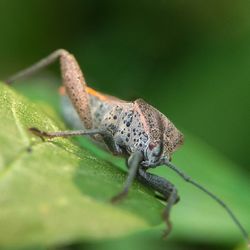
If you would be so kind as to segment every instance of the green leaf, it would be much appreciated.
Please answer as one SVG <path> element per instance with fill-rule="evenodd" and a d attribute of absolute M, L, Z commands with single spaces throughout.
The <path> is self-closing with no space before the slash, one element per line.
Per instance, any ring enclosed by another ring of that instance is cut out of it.
<path fill-rule="evenodd" d="M 98 159 L 91 153 L 85 149 L 78 146 L 69 139 L 55 139 L 43 142 L 40 138 L 34 136 L 27 131 L 28 127 L 36 127 L 48 131 L 57 131 L 63 129 L 59 120 L 52 120 L 51 112 L 45 113 L 39 106 L 32 103 L 16 93 L 4 84 L 0 83 L 0 199 L 0 248 L 17 247 L 42 247 L 68 243 L 85 239 L 102 239 L 119 236 L 146 229 L 161 222 L 161 212 L 163 205 L 153 196 L 151 191 L 135 182 L 127 199 L 119 205 L 111 205 L 108 200 L 122 189 L 125 178 L 125 173 L 106 161 Z"/>
<path fill-rule="evenodd" d="M 228 244 L 233 245 L 237 242 L 243 243 L 243 250 L 245 246 L 239 231 L 224 210 L 205 194 L 183 181 L 174 173 L 164 167 L 160 167 L 152 171 L 163 176 L 175 184 L 182 200 L 172 209 L 171 218 L 174 227 L 168 242 L 160 240 L 160 230 L 151 230 L 147 233 L 142 231 L 140 238 L 132 234 L 132 242 L 128 236 L 122 241 L 129 242 L 138 249 L 145 249 L 145 243 L 142 238 L 154 238 L 154 246 L 164 247 L 173 248 L 171 239 L 192 242 L 200 242 L 210 244 Z M 184 131 L 185 137 L 185 144 L 179 151 L 174 154 L 173 162 L 197 181 L 224 200 L 234 212 L 246 229 L 250 230 L 250 219 L 249 215 L 250 207 L 249 195 L 250 191 L 249 181 L 246 173 L 238 166 L 226 158 L 203 141 Z M 62 155 L 66 154 L 65 150 L 71 151 L 74 158 L 80 154 L 80 164 L 71 163 L 69 167 L 73 173 L 70 186 L 98 202 L 104 202 L 100 204 L 108 207 L 107 200 L 121 188 L 125 176 L 113 166 L 99 159 L 105 159 L 117 166 L 124 167 L 123 160 L 104 152 L 85 140 L 81 142 L 84 147 L 79 148 L 67 140 L 53 140 L 55 143 L 42 143 L 39 139 L 35 138 L 38 145 L 50 146 L 58 150 L 57 146 L 62 146 Z M 141 217 L 155 225 L 159 222 L 162 205 L 156 202 L 153 196 L 151 197 L 149 191 L 135 183 L 134 188 L 127 199 L 118 208 L 131 212 L 136 216 Z M 107 244 L 107 249 L 114 245 L 120 245 L 120 239 L 106 241 L 105 236 L 119 236 L 114 234 L 105 235 L 88 235 L 83 231 L 84 235 L 75 234 L 70 228 L 66 230 L 62 225 L 68 220 L 70 215 L 66 214 L 60 222 L 61 231 L 56 234 L 61 239 L 50 238 L 51 233 L 44 235 L 42 239 L 36 242 L 49 245 L 61 242 L 72 242 L 76 239 L 103 239 Z M 50 96 L 52 91 L 50 85 L 37 85 L 38 80 L 27 85 L 17 84 L 18 91 L 28 96 L 41 105 L 44 98 Z M 48 159 L 39 159 L 39 164 L 35 166 L 33 160 L 30 164 L 38 169 L 28 172 L 38 174 L 40 179 L 45 177 L 41 172 L 50 173 L 55 170 L 61 178 L 66 178 L 62 165 L 66 164 L 64 158 L 55 157 L 55 164 L 48 162 Z M 56 118 L 57 124 L 52 126 L 51 119 L 46 118 L 45 122 L 38 119 L 43 112 L 39 111 L 39 115 L 34 122 L 27 123 L 24 118 L 25 128 L 39 124 L 39 128 L 45 128 L 49 130 L 56 130 L 63 127 L 62 123 Z M 57 94 L 55 88 L 53 98 L 46 98 L 46 111 L 52 118 L 57 116 L 50 110 L 48 113 L 47 101 L 57 111 L 59 106 L 54 106 Z M 30 236 L 23 241 L 31 245 L 34 236 L 33 228 L 24 233 Z M 70 194 L 63 189 L 69 187 L 69 181 L 64 181 L 65 185 L 61 184 L 57 193 Z M 2 137 L 6 137 L 6 133 L 13 122 L 13 117 L 7 128 L 1 129 L 0 145 L 2 146 Z M 87 154 L 95 163 L 85 168 L 83 162 Z M 54 190 L 56 185 L 47 176 L 44 185 L 49 186 Z M 88 148 L 98 156 L 98 161 L 88 152 L 83 148 Z M 99 225 L 101 213 L 96 218 L 98 231 L 103 229 Z M 7 230 L 5 225 L 3 230 L 0 221 L 0 242 L 2 242 L 2 231 Z M 76 226 L 78 231 L 79 214 L 74 214 L 73 218 L 77 221 Z M 39 107 L 29 104 L 32 114 Z M 113 215 L 108 215 L 107 223 L 114 222 Z M 105 181 L 109 182 L 99 189 L 96 185 Z M 114 231 L 123 225 L 118 223 L 112 227 Z M 21 150 L 26 150 L 30 142 L 21 146 Z M 70 205 L 75 207 L 76 199 Z M 8 94 L 14 95 L 12 91 L 8 90 Z M 141 191 L 146 195 L 146 197 L 142 197 Z M 15 228 L 16 218 L 12 224 Z M 97 242 L 94 247 L 99 250 Z M 133 229 L 127 232 L 142 230 Z M 85 209 L 80 205 L 77 209 Z M 44 200 L 47 194 L 41 196 Z M 12 100 L 17 98 L 15 94 L 15 98 L 8 97 Z M 9 142 L 11 146 L 13 150 L 13 143 Z M 45 169 L 40 169 L 42 164 Z M 42 90 L 43 96 L 39 96 Z M 86 171 L 86 177 L 82 170 Z M 4 118 L 8 112 L 5 111 Z M 27 196 L 27 203 L 30 202 Z M 118 207 L 111 207 L 112 210 Z M 162 223 L 161 229 L 165 226 Z M 6 90 L 5 86 L 0 86 Z M 58 163 L 63 160 L 63 164 Z M 45 168 L 49 164 L 53 165 Z M 32 156 L 27 154 L 28 158 Z M 17 143 L 14 144 L 17 148 Z"/>

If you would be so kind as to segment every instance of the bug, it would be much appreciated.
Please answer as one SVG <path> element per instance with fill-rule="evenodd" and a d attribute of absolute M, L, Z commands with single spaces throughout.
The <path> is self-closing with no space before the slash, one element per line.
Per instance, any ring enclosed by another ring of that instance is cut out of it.
<path fill-rule="evenodd" d="M 186 181 L 207 194 L 222 206 L 228 213 L 241 232 L 244 238 L 248 241 L 248 234 L 234 214 L 224 202 L 212 193 L 196 182 L 171 163 L 171 156 L 176 149 L 183 143 L 183 135 L 168 118 L 159 111 L 141 99 L 138 99 L 133 102 L 129 102 L 98 92 L 93 89 L 88 87 L 75 57 L 64 49 L 59 49 L 27 69 L 23 70 L 6 80 L 7 84 L 31 75 L 52 63 L 58 59 L 60 60 L 63 85 L 61 89 L 62 101 L 64 109 L 65 118 L 74 122 L 75 127 L 83 126 L 83 129 L 53 132 L 42 131 L 37 128 L 29 128 L 32 133 L 43 138 L 65 137 L 87 135 L 99 142 L 104 143 L 113 154 L 125 156 L 127 160 L 128 174 L 122 191 L 116 195 L 110 200 L 114 203 L 120 201 L 127 196 L 130 186 L 135 178 L 159 193 L 167 203 L 163 213 L 163 218 L 167 227 L 163 235 L 166 236 L 170 233 L 172 226 L 169 218 L 172 207 L 178 202 L 179 198 L 177 190 L 173 184 L 167 180 L 161 177 L 148 172 L 147 170 L 151 168 L 155 168 L 161 165 L 165 165 L 174 171 Z"/>

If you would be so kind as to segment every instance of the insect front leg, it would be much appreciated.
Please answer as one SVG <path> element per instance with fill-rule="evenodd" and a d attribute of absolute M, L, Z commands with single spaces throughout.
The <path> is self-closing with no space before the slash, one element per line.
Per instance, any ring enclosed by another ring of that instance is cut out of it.
<path fill-rule="evenodd" d="M 138 171 L 137 178 L 139 181 L 157 191 L 164 197 L 167 202 L 167 205 L 163 212 L 162 216 L 167 226 L 167 228 L 165 232 L 164 233 L 163 237 L 166 238 L 171 231 L 172 227 L 172 225 L 169 218 L 170 218 L 170 211 L 173 205 L 179 201 L 179 197 L 177 193 L 177 190 L 173 184 L 167 180 L 159 176 L 146 172 L 146 170 L 142 168 L 141 167 Z"/>
<path fill-rule="evenodd" d="M 42 131 L 36 128 L 29 128 L 30 131 L 34 134 L 44 139 L 44 137 L 52 138 L 59 137 L 69 137 L 83 135 L 88 135 L 103 134 L 103 131 L 95 129 L 91 130 L 78 130 L 66 131 L 62 131 L 50 132 Z"/>
<path fill-rule="evenodd" d="M 125 198 L 128 193 L 129 189 L 130 188 L 137 173 L 139 165 L 143 157 L 142 153 L 140 152 L 133 152 L 128 159 L 128 166 L 129 170 L 128 174 L 123 190 L 111 199 L 111 203 L 115 203 L 122 200 L 124 198 Z"/>

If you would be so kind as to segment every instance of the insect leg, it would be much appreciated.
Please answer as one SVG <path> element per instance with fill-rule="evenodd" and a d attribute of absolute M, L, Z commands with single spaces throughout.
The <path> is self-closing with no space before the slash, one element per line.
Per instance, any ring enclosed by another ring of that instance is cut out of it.
<path fill-rule="evenodd" d="M 115 203 L 125 198 L 128 193 L 130 187 L 135 177 L 136 176 L 140 161 L 142 160 L 142 153 L 140 152 L 133 152 L 128 159 L 128 166 L 129 170 L 128 174 L 123 190 L 111 199 L 111 203 Z"/>
<path fill-rule="evenodd" d="M 50 132 L 42 131 L 36 128 L 29 128 L 30 131 L 34 134 L 42 138 L 45 137 L 51 138 L 58 137 L 67 137 L 83 135 L 89 135 L 102 134 L 103 132 L 99 130 L 80 130 L 64 131 Z"/>
<path fill-rule="evenodd" d="M 177 193 L 177 190 L 173 184 L 167 180 L 159 176 L 149 173 L 147 173 L 145 169 L 141 168 L 138 171 L 137 177 L 139 181 L 157 191 L 164 196 L 166 201 L 167 201 L 167 205 L 162 214 L 164 220 L 167 226 L 167 228 L 163 236 L 166 238 L 171 231 L 172 227 L 172 225 L 169 219 L 170 211 L 173 205 L 179 201 L 179 197 Z"/>
<path fill-rule="evenodd" d="M 14 75 L 5 80 L 5 82 L 9 84 L 15 81 L 21 80 L 30 76 L 36 73 L 44 68 L 48 66 L 57 60 L 62 54 L 64 50 L 62 49 L 60 49 L 55 51 L 48 56 L 42 59 L 33 65 L 25 69 L 20 71 Z"/>
<path fill-rule="evenodd" d="M 23 79 L 32 75 L 51 64 L 60 58 L 61 72 L 62 78 L 66 91 L 67 95 L 70 99 L 82 122 L 84 123 L 84 127 L 88 129 L 92 128 L 92 120 L 91 113 L 89 105 L 88 96 L 86 89 L 86 83 L 84 77 L 80 68 L 74 56 L 65 50 L 64 49 L 60 49 L 55 51 L 48 56 L 29 67 L 23 70 L 12 76 L 5 81 L 10 84 L 11 82 Z"/>

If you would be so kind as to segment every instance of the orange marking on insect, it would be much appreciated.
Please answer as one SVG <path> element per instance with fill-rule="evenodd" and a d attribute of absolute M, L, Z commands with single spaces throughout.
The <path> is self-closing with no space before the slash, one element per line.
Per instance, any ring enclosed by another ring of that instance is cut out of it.
<path fill-rule="evenodd" d="M 109 99 L 104 95 L 100 93 L 89 87 L 86 87 L 86 91 L 87 93 L 100 99 L 101 100 L 105 101 Z"/>
<path fill-rule="evenodd" d="M 100 99 L 101 100 L 105 101 L 108 100 L 108 97 L 93 89 L 89 87 L 86 87 L 86 91 L 87 93 Z M 58 91 L 60 95 L 66 95 L 66 90 L 65 86 L 60 86 L 62 87 L 59 87 Z"/>
<path fill-rule="evenodd" d="M 66 90 L 64 86 L 60 86 L 58 90 L 59 94 L 62 95 L 66 95 Z"/>

